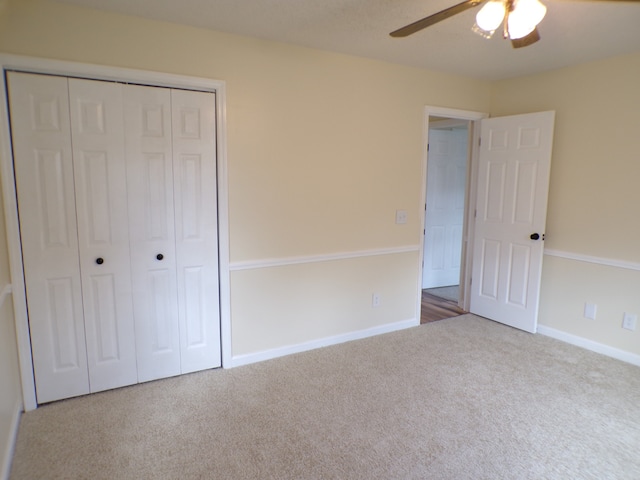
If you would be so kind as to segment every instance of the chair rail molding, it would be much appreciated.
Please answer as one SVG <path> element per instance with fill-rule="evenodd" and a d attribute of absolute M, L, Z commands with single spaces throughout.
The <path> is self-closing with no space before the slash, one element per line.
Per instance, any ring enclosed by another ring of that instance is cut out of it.
<path fill-rule="evenodd" d="M 405 246 L 386 248 L 333 253 L 325 254 L 297 256 L 293 257 L 271 258 L 233 262 L 229 265 L 230 271 L 250 270 L 255 269 L 313 263 L 341 260 L 374 256 L 399 254 L 413 252 L 417 252 L 421 249 L 419 245 Z"/>
<path fill-rule="evenodd" d="M 606 266 L 638 271 L 640 271 L 640 263 L 608 258 L 593 256 L 570 252 L 552 249 L 544 249 L 544 255 L 546 255 L 583 262 Z"/>

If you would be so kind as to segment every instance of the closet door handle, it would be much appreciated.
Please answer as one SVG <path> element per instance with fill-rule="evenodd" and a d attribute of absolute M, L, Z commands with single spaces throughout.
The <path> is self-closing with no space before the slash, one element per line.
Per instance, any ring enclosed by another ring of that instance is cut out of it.
<path fill-rule="evenodd" d="M 159 253 L 159 255 L 158 253 L 156 257 L 159 261 L 163 260 L 164 257 L 163 254 Z"/>
<path fill-rule="evenodd" d="M 104 259 L 100 257 L 96 259 L 96 264 L 101 265 L 104 263 Z"/>

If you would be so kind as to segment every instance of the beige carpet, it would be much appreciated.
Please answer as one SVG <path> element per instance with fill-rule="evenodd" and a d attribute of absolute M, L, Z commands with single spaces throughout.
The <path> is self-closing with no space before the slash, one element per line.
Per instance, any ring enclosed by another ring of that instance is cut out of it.
<path fill-rule="evenodd" d="M 539 335 L 530 335 L 468 314 L 407 330 L 229 370 L 208 371 L 51 404 L 22 416 L 11 479 L 548 479 L 640 479 L 640 369 Z"/>

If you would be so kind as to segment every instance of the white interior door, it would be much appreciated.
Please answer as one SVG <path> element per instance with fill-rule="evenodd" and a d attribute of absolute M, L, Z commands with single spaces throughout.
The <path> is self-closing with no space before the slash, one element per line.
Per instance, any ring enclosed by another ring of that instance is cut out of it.
<path fill-rule="evenodd" d="M 429 128 L 429 143 L 426 198 L 423 275 L 422 288 L 433 288 L 460 284 L 460 275 L 466 184 L 466 176 L 468 156 L 468 128 L 445 129 Z"/>
<path fill-rule="evenodd" d="M 171 89 L 144 86 L 126 85 L 124 92 L 128 195 L 132 277 L 138 374 L 139 381 L 146 381 L 180 374 L 180 338 L 178 320 L 174 210 L 171 117 Z"/>
<path fill-rule="evenodd" d="M 481 144 L 479 158 L 477 204 L 473 252 L 472 283 L 470 289 L 470 311 L 474 313 L 529 332 L 536 332 L 550 168 L 555 112 L 542 112 L 530 114 L 481 120 Z"/>
<path fill-rule="evenodd" d="M 8 77 L 9 98 L 11 110 L 12 136 L 26 291 L 29 308 L 29 322 L 38 402 L 42 403 L 70 396 L 86 394 L 90 391 L 87 365 L 75 204 L 67 78 L 9 72 Z"/>
<path fill-rule="evenodd" d="M 182 373 L 221 366 L 220 337 L 217 215 L 215 119 L 215 93 L 179 90 L 171 90 L 173 143 L 177 278 Z"/>
<path fill-rule="evenodd" d="M 137 378 L 130 261 L 122 97 L 122 84 L 69 78 L 69 89 L 78 233 L 89 375 L 91 393 L 136 383 Z"/>

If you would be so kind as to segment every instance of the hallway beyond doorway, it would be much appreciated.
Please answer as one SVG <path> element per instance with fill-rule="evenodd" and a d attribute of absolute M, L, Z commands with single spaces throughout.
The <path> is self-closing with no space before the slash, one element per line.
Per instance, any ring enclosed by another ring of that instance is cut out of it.
<path fill-rule="evenodd" d="M 453 317 L 466 313 L 463 309 L 458 306 L 458 286 L 451 286 L 449 287 L 442 287 L 422 290 L 421 311 L 421 316 L 420 323 L 422 324 L 435 321 Z"/>

